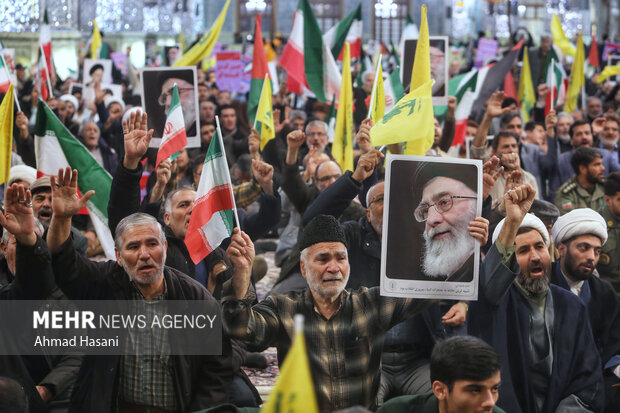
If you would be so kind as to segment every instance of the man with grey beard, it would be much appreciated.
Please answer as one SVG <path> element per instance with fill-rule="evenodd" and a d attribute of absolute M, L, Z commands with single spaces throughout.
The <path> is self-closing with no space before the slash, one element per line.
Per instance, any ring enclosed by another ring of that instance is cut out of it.
<path fill-rule="evenodd" d="M 121 220 L 116 227 L 115 245 L 116 261 L 93 262 L 76 253 L 70 238 L 71 218 L 94 195 L 94 191 L 88 191 L 80 199 L 77 195 L 77 171 L 67 168 L 58 172 L 58 178 L 51 177 L 53 213 L 47 236 L 47 242 L 52 255 L 52 265 L 57 284 L 71 300 L 112 300 L 120 303 L 130 301 L 139 307 L 160 308 L 164 300 L 215 301 L 209 292 L 195 280 L 177 270 L 165 266 L 167 241 L 163 229 L 155 218 L 147 214 L 135 213 Z M 120 413 L 152 411 L 161 412 L 195 411 L 227 402 L 233 371 L 230 355 L 230 342 L 225 337 L 222 344 L 223 356 L 177 355 L 153 347 L 153 342 L 169 344 L 165 330 L 153 329 L 149 335 L 128 332 L 128 338 L 121 343 L 124 355 L 89 355 L 85 357 L 72 398 L 71 411 L 102 412 L 116 411 Z M 143 350 L 145 354 L 135 355 Z"/>
<path fill-rule="evenodd" d="M 512 412 L 554 413 L 559 412 L 602 412 L 604 400 L 603 383 L 600 360 L 593 337 L 586 307 L 572 294 L 550 283 L 551 259 L 548 251 L 549 234 L 541 219 L 527 213 L 532 205 L 535 193 L 529 184 L 519 186 L 511 179 L 503 200 L 507 217 L 499 223 L 493 235 L 494 243 L 486 256 L 480 272 L 479 300 L 471 303 L 469 333 L 483 339 L 493 346 L 500 356 L 502 380 L 502 388 L 497 405 Z"/>
<path fill-rule="evenodd" d="M 425 275 L 433 279 L 457 282 L 470 282 L 473 278 L 473 266 L 475 239 L 469 234 L 469 226 L 476 216 L 476 192 L 471 188 L 475 186 L 475 180 L 465 178 L 469 185 L 460 180 L 456 180 L 456 175 L 433 177 L 425 183 L 421 200 L 414 212 L 414 216 L 417 221 L 426 223 L 423 235 L 425 248 L 423 258 L 423 270 Z M 423 165 L 418 169 L 415 182 L 419 182 L 425 174 L 435 172 L 430 170 L 430 166 Z"/>

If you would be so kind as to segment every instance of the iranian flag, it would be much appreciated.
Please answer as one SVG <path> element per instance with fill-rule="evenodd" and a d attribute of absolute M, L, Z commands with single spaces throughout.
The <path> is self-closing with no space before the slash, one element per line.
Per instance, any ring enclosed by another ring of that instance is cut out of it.
<path fill-rule="evenodd" d="M 323 39 L 327 46 L 332 52 L 333 57 L 342 62 L 343 56 L 343 48 L 345 42 L 349 42 L 350 48 L 351 58 L 358 58 L 361 54 L 362 32 L 362 18 L 361 4 L 336 25 L 326 32 Z"/>
<path fill-rule="evenodd" d="M 51 32 L 48 20 L 47 8 L 44 13 L 44 17 L 43 22 L 40 27 L 39 40 L 39 46 L 42 50 L 44 55 L 47 68 L 48 74 L 51 78 L 55 77 L 55 71 L 52 56 Z"/>
<path fill-rule="evenodd" d="M 192 261 L 196 264 L 207 256 L 220 245 L 223 240 L 231 236 L 233 228 L 233 217 L 234 201 L 228 167 L 222 144 L 221 132 L 218 125 L 216 132 L 209 146 L 205 159 L 198 189 L 185 239 L 185 243 L 191 256 Z"/>
<path fill-rule="evenodd" d="M 9 72 L 3 56 L 0 56 L 0 93 L 4 93 L 6 94 L 8 90 L 11 83 L 11 80 L 9 76 Z"/>
<path fill-rule="evenodd" d="M 546 97 L 545 112 L 546 116 L 552 108 L 565 103 L 566 99 L 566 93 L 568 86 L 568 77 L 553 48 L 551 48 L 547 54 L 545 70 L 545 75 L 546 83 L 549 88 L 549 92 Z"/>
<path fill-rule="evenodd" d="M 266 75 L 269 71 L 268 62 L 262 38 L 262 32 L 261 15 L 260 13 L 256 15 L 255 26 L 254 45 L 253 54 L 252 67 L 249 96 L 247 107 L 247 113 L 250 124 L 254 124 L 261 94 Z"/>
<path fill-rule="evenodd" d="M 280 64 L 287 72 L 287 77 L 291 78 L 292 82 L 286 82 L 289 86 L 297 88 L 290 91 L 297 93 L 302 93 L 302 87 L 306 87 L 315 95 L 316 99 L 322 102 L 328 102 L 334 95 L 339 96 L 341 77 L 333 55 L 324 40 L 315 16 L 308 0 L 300 0 L 295 14 L 290 36 L 280 59 Z"/>
<path fill-rule="evenodd" d="M 43 48 L 39 47 L 38 59 L 37 68 L 37 84 L 39 95 L 39 97 L 45 101 L 47 101 L 51 94 L 53 89 L 52 88 L 48 70 L 44 54 Z"/>
<path fill-rule="evenodd" d="M 108 220 L 107 207 L 109 200 L 112 177 L 95 159 L 83 144 L 79 142 L 63 124 L 45 102 L 40 99 L 38 103 L 37 113 L 34 131 L 35 137 L 35 148 L 37 169 L 44 175 L 57 175 L 59 169 L 69 166 L 79 171 L 78 182 L 79 193 L 85 193 L 92 189 L 96 191 L 87 204 L 87 209 L 95 230 L 108 259 L 115 259 L 113 238 L 108 226 Z"/>
<path fill-rule="evenodd" d="M 158 150 L 156 161 L 156 168 L 161 161 L 167 159 L 174 160 L 178 155 L 180 150 L 184 148 L 187 144 L 187 138 L 184 120 L 176 82 L 173 87 L 173 91 L 170 105 L 164 129 L 163 137 Z"/>
<path fill-rule="evenodd" d="M 478 96 L 480 89 L 489 70 L 489 65 L 478 70 L 474 69 L 469 72 L 451 79 L 449 83 L 449 94 L 456 97 L 458 102 L 455 112 L 455 134 L 452 146 L 465 143 L 467 121 L 472 107 Z"/>

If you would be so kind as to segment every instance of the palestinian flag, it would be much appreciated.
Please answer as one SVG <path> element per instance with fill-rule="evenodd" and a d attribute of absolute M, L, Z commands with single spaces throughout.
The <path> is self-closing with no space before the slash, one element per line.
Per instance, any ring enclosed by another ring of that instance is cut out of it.
<path fill-rule="evenodd" d="M 187 144 L 187 138 L 181 104 L 176 83 L 173 85 L 173 91 L 170 105 L 164 129 L 163 137 L 157 153 L 156 167 L 164 160 L 169 158 L 173 161 L 178 155 L 180 150 L 184 148 Z"/>
<path fill-rule="evenodd" d="M 261 13 L 256 16 L 255 24 L 254 47 L 253 54 L 251 78 L 249 95 L 247 107 L 247 113 L 250 124 L 253 124 L 256 117 L 256 113 L 263 88 L 265 77 L 269 71 L 268 63 L 262 37 Z"/>
<path fill-rule="evenodd" d="M 547 55 L 544 77 L 549 88 L 549 92 L 546 98 L 545 115 L 547 115 L 552 108 L 565 103 L 566 97 L 566 92 L 568 85 L 568 77 L 553 48 L 551 48 Z"/>
<path fill-rule="evenodd" d="M 52 58 L 52 54 L 51 33 L 50 28 L 48 20 L 47 8 L 44 13 L 44 17 L 43 22 L 40 27 L 39 40 L 39 47 L 42 49 L 45 56 L 45 60 L 50 78 L 55 78 L 55 70 Z"/>
<path fill-rule="evenodd" d="M 342 61 L 343 57 L 343 49 L 345 41 L 350 43 L 351 59 L 359 57 L 361 53 L 362 33 L 362 18 L 361 3 L 354 10 L 336 25 L 326 32 L 323 39 L 327 46 L 332 52 L 333 57 L 338 60 Z"/>
<path fill-rule="evenodd" d="M 234 202 L 228 166 L 223 150 L 219 127 L 209 146 L 205 159 L 199 185 L 186 236 L 185 242 L 193 262 L 197 264 L 219 246 L 223 240 L 231 236 L 233 228 L 233 214 Z"/>
<path fill-rule="evenodd" d="M 112 177 L 95 159 L 83 144 L 78 141 L 62 123 L 44 101 L 39 99 L 34 130 L 35 138 L 35 147 L 37 170 L 46 175 L 57 175 L 59 169 L 69 166 L 79 171 L 78 182 L 79 193 L 85 193 L 92 189 L 96 191 L 87 204 L 89 215 L 101 244 L 108 259 L 115 259 L 114 246 L 112 235 L 108 227 L 108 219 L 107 208 L 109 200 Z"/>
<path fill-rule="evenodd" d="M 339 93 L 341 78 L 337 65 L 331 51 L 325 43 L 317 21 L 308 0 L 300 0 L 295 15 L 290 37 L 280 59 L 280 64 L 287 72 L 288 77 L 292 78 L 294 82 L 312 91 L 318 101 L 328 102 L 331 97 Z M 301 92 L 301 87 L 297 90 Z M 297 93 L 296 89 L 292 91 Z"/>

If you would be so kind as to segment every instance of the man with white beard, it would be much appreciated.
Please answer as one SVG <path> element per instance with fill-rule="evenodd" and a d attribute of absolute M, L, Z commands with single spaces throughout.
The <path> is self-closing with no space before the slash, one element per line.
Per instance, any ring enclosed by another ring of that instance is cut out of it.
<path fill-rule="evenodd" d="M 470 282 L 473 278 L 472 265 L 468 264 L 474 257 L 475 239 L 469 234 L 470 224 L 476 218 L 476 193 L 473 188 L 475 180 L 465 177 L 467 181 L 473 181 L 466 185 L 463 181 L 456 179 L 456 173 L 451 176 L 439 176 L 432 178 L 424 185 L 422 198 L 414 212 L 415 219 L 419 222 L 425 222 L 424 241 L 423 269 L 425 275 L 434 279 L 456 282 Z M 415 182 L 424 182 L 423 175 L 434 172 L 423 165 L 418 169 Z"/>
<path fill-rule="evenodd" d="M 572 149 L 570 142 L 571 138 L 569 132 L 571 125 L 574 121 L 573 117 L 569 114 L 564 112 L 560 112 L 557 117 L 556 133 L 559 143 L 559 148 L 562 153 L 568 151 Z"/>
<path fill-rule="evenodd" d="M 172 71 L 165 71 L 160 74 L 159 84 L 161 85 L 161 90 L 158 102 L 160 105 L 165 107 L 165 113 L 167 117 L 171 101 L 174 84 L 176 84 L 182 109 L 186 132 L 188 137 L 197 135 L 196 118 L 196 99 L 194 93 L 194 85 L 193 72 L 186 70 L 174 70 Z"/>

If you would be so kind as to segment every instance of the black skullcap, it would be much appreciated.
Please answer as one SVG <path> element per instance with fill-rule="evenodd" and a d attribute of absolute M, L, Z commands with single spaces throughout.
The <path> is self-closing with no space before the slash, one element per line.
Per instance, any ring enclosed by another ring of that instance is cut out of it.
<path fill-rule="evenodd" d="M 176 70 L 165 70 L 160 72 L 157 77 L 157 81 L 158 91 L 160 91 L 163 84 L 166 80 L 172 78 L 176 78 L 184 80 L 191 84 L 195 83 L 194 82 L 194 75 L 192 69 L 180 69 Z"/>
<path fill-rule="evenodd" d="M 413 184 L 415 187 L 413 188 L 414 192 L 424 188 L 433 178 L 440 177 L 447 177 L 462 182 L 473 191 L 477 193 L 478 174 L 478 170 L 475 165 L 432 162 L 420 162 L 414 176 Z"/>
<path fill-rule="evenodd" d="M 318 215 L 310 221 L 303 231 L 300 238 L 300 251 L 301 251 L 315 244 L 323 242 L 339 242 L 347 245 L 345 234 L 340 224 L 333 216 L 327 215 Z"/>
<path fill-rule="evenodd" d="M 529 211 L 542 220 L 556 220 L 560 216 L 560 212 L 558 208 L 554 204 L 544 200 L 535 199 Z"/>
<path fill-rule="evenodd" d="M 92 75 L 98 69 L 104 70 L 104 68 L 102 64 L 96 63 L 98 64 L 93 65 L 89 70 L 89 75 Z"/>

